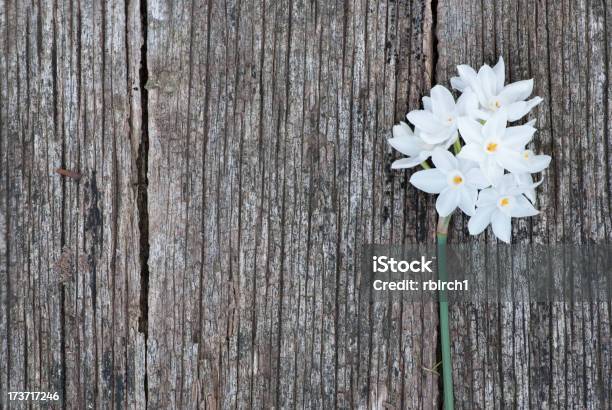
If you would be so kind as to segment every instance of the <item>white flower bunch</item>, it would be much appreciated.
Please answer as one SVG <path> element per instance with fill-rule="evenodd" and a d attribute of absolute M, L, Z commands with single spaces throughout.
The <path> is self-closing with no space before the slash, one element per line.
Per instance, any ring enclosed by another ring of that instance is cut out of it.
<path fill-rule="evenodd" d="M 411 168 L 421 164 L 424 169 L 413 174 L 410 180 L 411 184 L 425 192 L 437 194 L 436 209 L 440 217 L 448 217 L 457 207 L 470 217 L 468 227 L 470 234 L 476 235 L 484 231 L 490 223 L 494 234 L 501 240 L 509 244 L 511 235 L 511 218 L 533 216 L 539 214 L 533 205 L 535 201 L 535 189 L 542 181 L 535 183 L 531 174 L 542 172 L 550 163 L 551 157 L 547 155 L 536 155 L 527 147 L 536 131 L 533 120 L 523 125 L 510 126 L 509 122 L 518 121 L 542 101 L 540 97 L 528 99 L 533 89 L 533 80 L 520 81 L 505 85 L 505 71 L 504 62 L 501 56 L 493 68 L 486 64 L 477 71 L 466 65 L 458 65 L 459 76 L 451 78 L 451 85 L 462 94 L 456 101 L 450 91 L 442 85 L 437 85 L 432 88 L 430 97 L 423 97 L 423 109 L 407 113 L 407 120 L 414 125 L 414 131 L 407 123 L 401 122 L 393 127 L 393 137 L 387 141 L 395 149 L 408 157 L 395 161 L 392 165 L 392 169 Z M 448 151 L 452 146 L 455 155 Z M 427 161 L 431 158 L 433 169 Z"/>

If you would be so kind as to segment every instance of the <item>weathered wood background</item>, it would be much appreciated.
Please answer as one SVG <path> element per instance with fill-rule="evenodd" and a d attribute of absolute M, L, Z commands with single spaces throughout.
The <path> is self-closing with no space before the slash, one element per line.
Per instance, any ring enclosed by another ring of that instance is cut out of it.
<path fill-rule="evenodd" d="M 503 54 L 510 80 L 534 77 L 536 93 L 545 99 L 532 115 L 538 120 L 537 148 L 554 156 L 539 198 L 540 217 L 513 224 L 515 242 L 609 243 L 611 238 L 611 152 L 612 4 L 605 0 L 392 1 L 214 0 L 173 1 L 153 0 L 0 0 L 0 407 L 27 407 L 8 400 L 8 391 L 58 391 L 62 399 L 51 408 L 438 408 L 441 398 L 440 380 L 433 368 L 438 360 L 437 305 L 430 303 L 372 303 L 356 286 L 363 243 L 432 242 L 435 221 L 433 198 L 418 193 L 406 183 L 410 173 L 389 170 L 395 156 L 385 142 L 393 125 L 436 83 L 447 84 L 458 63 L 493 63 Z M 609 408 L 612 398 L 611 304 L 541 304 L 515 303 L 452 306 L 454 373 L 457 408 Z M 452 222 L 450 242 L 466 239 L 466 219 L 459 216 Z M 57 167 L 80 175 L 61 176 Z M 490 233 L 475 240 L 492 240 Z"/>

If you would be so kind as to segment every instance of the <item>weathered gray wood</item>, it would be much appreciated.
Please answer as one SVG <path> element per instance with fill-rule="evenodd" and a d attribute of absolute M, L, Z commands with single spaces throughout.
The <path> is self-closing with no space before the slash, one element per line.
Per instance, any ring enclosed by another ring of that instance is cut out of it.
<path fill-rule="evenodd" d="M 192 0 L 0 1 L 0 363 L 0 408 L 27 406 L 8 402 L 8 391 L 57 391 L 62 396 L 58 408 L 438 408 L 441 384 L 433 368 L 438 360 L 437 304 L 407 303 L 396 296 L 378 302 L 359 289 L 361 248 L 364 243 L 432 243 L 436 220 L 433 197 L 419 193 L 407 183 L 410 173 L 389 170 L 395 155 L 386 143 L 393 125 L 415 107 L 436 81 L 447 85 L 458 63 L 494 63 L 503 54 L 509 79 L 535 78 L 536 93 L 546 99 L 534 113 L 538 121 L 537 148 L 554 156 L 538 198 L 542 216 L 514 224 L 516 242 L 608 243 L 612 232 L 610 158 L 611 4 L 602 0 L 524 1 L 396 1 Z M 458 408 L 604 408 L 612 399 L 611 304 L 476 304 L 451 307 L 456 402 Z M 450 226 L 450 243 L 466 240 L 466 219 L 457 215 Z M 487 267 L 492 262 L 480 257 L 474 263 Z M 493 241 L 490 233 L 474 241 Z"/>
<path fill-rule="evenodd" d="M 513 81 L 534 77 L 536 95 L 544 96 L 544 101 L 534 112 L 539 130 L 535 137 L 537 149 L 553 156 L 553 163 L 545 173 L 545 183 L 541 186 L 538 200 L 542 215 L 515 223 L 513 236 L 517 242 L 550 243 L 609 243 L 612 224 L 610 213 L 610 129 L 610 49 L 612 42 L 609 19 L 612 11 L 610 3 L 603 1 L 566 1 L 556 2 L 498 1 L 491 2 L 439 1 L 437 19 L 438 50 L 437 81 L 448 81 L 459 62 L 479 66 L 483 63 L 493 64 L 501 54 L 506 62 L 506 77 Z M 610 304 L 569 303 L 539 304 L 524 302 L 509 305 L 456 306 L 452 314 L 457 407 L 582 408 L 603 408 L 610 404 L 612 390 L 611 379 Z M 465 238 L 467 219 L 455 218 L 451 231 L 451 242 Z"/>
<path fill-rule="evenodd" d="M 385 144 L 391 125 L 404 115 L 409 102 L 414 107 L 428 84 L 433 55 L 428 48 L 429 5 L 405 3 L 248 1 L 235 3 L 174 4 L 161 1 L 149 3 L 149 171 L 150 271 L 148 368 L 151 406 L 176 407 L 195 400 L 208 406 L 332 408 L 374 406 L 435 407 L 438 393 L 436 377 L 422 368 L 435 366 L 436 305 L 401 305 L 399 301 L 372 305 L 357 289 L 361 245 L 365 242 L 391 242 L 430 237 L 434 225 L 423 218 L 430 201 L 419 195 L 419 208 L 405 198 L 405 174 L 389 172 L 389 152 Z"/>
<path fill-rule="evenodd" d="M 144 407 L 144 339 L 137 329 L 139 310 L 140 276 L 138 217 L 136 202 L 136 155 L 140 138 L 138 120 L 139 110 L 137 65 L 139 61 L 140 14 L 137 2 L 126 5 L 118 1 L 92 2 L 23 2 L 0 2 L 1 58 L 0 137 L 2 149 L 0 178 L 1 228 L 2 334 L 0 400 L 3 408 L 17 408 L 26 403 L 8 403 L 8 391 L 39 391 L 58 392 L 61 400 L 53 407 Z M 73 172 L 72 176 L 63 176 L 56 172 L 57 167 Z"/>

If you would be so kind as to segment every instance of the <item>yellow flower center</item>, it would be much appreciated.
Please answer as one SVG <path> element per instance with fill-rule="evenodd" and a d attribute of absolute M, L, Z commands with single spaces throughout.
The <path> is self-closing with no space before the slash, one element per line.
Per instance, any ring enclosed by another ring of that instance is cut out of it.
<path fill-rule="evenodd" d="M 500 202 L 500 205 L 503 207 L 508 206 L 510 202 L 509 198 L 502 198 Z"/>
<path fill-rule="evenodd" d="M 486 146 L 486 148 L 487 152 L 492 153 L 496 151 L 498 147 L 498 144 L 494 142 L 489 142 Z"/>
<path fill-rule="evenodd" d="M 496 100 L 495 102 L 495 106 L 496 108 L 500 108 L 501 106 L 501 104 L 499 100 Z"/>
<path fill-rule="evenodd" d="M 462 177 L 458 175 L 455 175 L 452 180 L 455 185 L 460 185 L 463 181 Z"/>
<path fill-rule="evenodd" d="M 524 159 L 528 160 L 529 158 L 529 151 L 527 150 L 525 151 L 524 151 L 523 155 Z"/>

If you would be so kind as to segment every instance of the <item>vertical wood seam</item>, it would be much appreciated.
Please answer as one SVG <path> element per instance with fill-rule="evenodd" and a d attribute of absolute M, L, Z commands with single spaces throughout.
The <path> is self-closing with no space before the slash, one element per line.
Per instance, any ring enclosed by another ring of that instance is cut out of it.
<path fill-rule="evenodd" d="M 147 29 L 148 19 L 147 0 L 140 0 L 141 38 L 139 78 L 139 84 L 141 99 L 141 137 L 136 164 L 138 171 L 138 191 L 137 202 L 139 222 L 140 264 L 140 313 L 138 329 L 144 336 L 144 387 L 145 409 L 148 405 L 148 330 L 148 305 L 149 283 L 149 230 L 148 207 L 148 153 L 149 147 L 148 124 L 148 96 L 147 83 L 148 79 L 147 50 Z"/>

